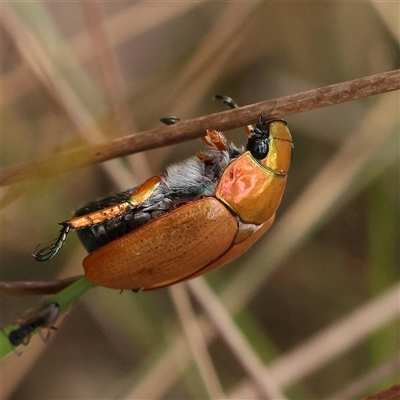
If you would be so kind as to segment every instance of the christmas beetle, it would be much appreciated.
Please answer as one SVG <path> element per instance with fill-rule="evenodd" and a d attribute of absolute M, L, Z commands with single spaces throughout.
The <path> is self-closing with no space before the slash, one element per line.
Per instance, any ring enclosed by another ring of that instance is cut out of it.
<path fill-rule="evenodd" d="M 9 332 L 8 337 L 10 342 L 13 346 L 17 346 L 21 344 L 28 344 L 31 334 L 40 328 L 50 328 L 57 329 L 52 327 L 57 319 L 59 315 L 60 307 L 58 303 L 53 302 L 44 305 L 35 311 L 31 312 L 28 318 L 27 318 L 21 323 L 19 328 L 16 329 Z"/>
<path fill-rule="evenodd" d="M 202 139 L 212 150 L 208 152 L 201 152 L 186 160 L 168 167 L 165 174 L 153 176 L 138 187 L 117 194 L 99 201 L 92 202 L 76 211 L 73 218 L 61 223 L 62 227 L 58 238 L 54 244 L 40 250 L 34 255 L 37 261 L 46 261 L 55 256 L 63 245 L 69 232 L 75 229 L 84 247 L 90 253 L 83 262 L 86 279 L 98 285 L 115 289 L 150 290 L 163 287 L 204 274 L 237 258 L 255 243 L 271 226 L 284 191 L 293 148 L 292 139 L 285 121 L 278 119 L 266 120 L 260 116 L 255 127 L 247 126 L 248 141 L 246 148 L 239 149 L 227 141 L 222 133 L 210 128 Z M 238 107 L 231 98 L 219 96 L 231 108 Z M 175 116 L 162 121 L 171 124 L 179 121 Z"/>

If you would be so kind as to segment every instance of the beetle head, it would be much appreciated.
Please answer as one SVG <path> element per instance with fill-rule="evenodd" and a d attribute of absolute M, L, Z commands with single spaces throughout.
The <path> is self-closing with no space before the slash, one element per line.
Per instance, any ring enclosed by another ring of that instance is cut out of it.
<path fill-rule="evenodd" d="M 278 119 L 264 120 L 260 115 L 258 122 L 252 131 L 249 139 L 247 143 L 247 149 L 258 162 L 265 168 L 275 174 L 280 175 L 286 175 L 289 168 L 293 146 L 291 136 L 285 121 Z"/>

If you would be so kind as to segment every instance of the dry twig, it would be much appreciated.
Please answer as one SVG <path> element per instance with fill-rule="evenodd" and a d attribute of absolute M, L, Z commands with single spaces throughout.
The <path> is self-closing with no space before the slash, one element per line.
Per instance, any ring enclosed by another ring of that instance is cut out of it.
<path fill-rule="evenodd" d="M 400 397 L 400 384 L 396 384 L 388 388 L 381 391 L 366 397 L 361 400 L 398 400 Z"/>
<path fill-rule="evenodd" d="M 48 295 L 57 293 L 69 286 L 83 276 L 74 276 L 62 279 L 49 281 L 26 281 L 0 282 L 0 293 L 5 295 L 14 296 L 41 295 Z"/>
<path fill-rule="evenodd" d="M 59 173 L 124 156 L 142 151 L 175 144 L 202 136 L 207 128 L 212 128 L 220 130 L 228 130 L 251 124 L 261 115 L 265 117 L 283 117 L 370 96 L 400 89 L 400 69 L 340 83 L 250 105 L 181 122 L 171 126 L 163 126 L 95 145 L 86 146 L 57 154 L 44 159 L 31 161 L 1 170 L 0 186 L 6 186 L 33 177 L 48 177 Z"/>

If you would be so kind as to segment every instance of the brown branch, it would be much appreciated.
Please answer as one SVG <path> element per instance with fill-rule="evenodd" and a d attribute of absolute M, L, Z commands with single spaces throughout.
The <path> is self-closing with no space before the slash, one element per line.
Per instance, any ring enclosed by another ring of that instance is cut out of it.
<path fill-rule="evenodd" d="M 400 69 L 340 83 L 250 105 L 181 122 L 171 126 L 161 126 L 156 128 L 95 145 L 90 145 L 57 154 L 44 159 L 31 161 L 1 170 L 0 178 L 0 186 L 4 186 L 33 177 L 47 177 L 63 172 L 135 153 L 142 151 L 175 144 L 202 136 L 207 128 L 212 128 L 224 131 L 254 123 L 260 114 L 266 117 L 283 117 L 337 104 L 378 94 L 400 89 Z"/>
<path fill-rule="evenodd" d="M 399 400 L 400 398 L 400 384 L 396 384 L 386 389 L 368 396 L 363 398 L 362 400 Z"/>
<path fill-rule="evenodd" d="M 4 295 L 15 296 L 42 295 L 46 295 L 55 294 L 59 292 L 74 283 L 83 276 L 74 276 L 72 277 L 50 281 L 24 281 L 4 282 L 0 282 L 0 293 Z"/>

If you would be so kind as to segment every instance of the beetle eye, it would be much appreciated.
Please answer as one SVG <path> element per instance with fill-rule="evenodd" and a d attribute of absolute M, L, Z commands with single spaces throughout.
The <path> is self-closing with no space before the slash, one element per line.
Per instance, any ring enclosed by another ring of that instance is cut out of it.
<path fill-rule="evenodd" d="M 250 137 L 247 143 L 247 149 L 252 155 L 255 159 L 259 160 L 263 160 L 267 155 L 269 150 L 269 146 L 267 140 L 256 135 L 251 137 Z"/>

